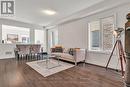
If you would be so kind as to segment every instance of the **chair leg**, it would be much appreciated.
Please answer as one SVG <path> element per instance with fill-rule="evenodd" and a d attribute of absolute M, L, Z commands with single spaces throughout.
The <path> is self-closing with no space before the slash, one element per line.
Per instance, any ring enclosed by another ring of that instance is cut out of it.
<path fill-rule="evenodd" d="M 32 54 L 30 54 L 30 60 L 32 60 Z"/>
<path fill-rule="evenodd" d="M 77 62 L 75 62 L 75 66 L 77 66 Z"/>
<path fill-rule="evenodd" d="M 23 59 L 22 56 L 21 54 L 21 59 Z"/>
<path fill-rule="evenodd" d="M 30 54 L 28 54 L 28 60 L 32 59 L 31 58 Z"/>
<path fill-rule="evenodd" d="M 17 61 L 18 60 L 19 60 L 20 57 L 18 53 L 16 56 Z"/>
<path fill-rule="evenodd" d="M 36 60 L 38 60 L 38 55 L 36 53 Z"/>
<path fill-rule="evenodd" d="M 27 53 L 25 56 L 25 57 L 27 61 Z"/>
<path fill-rule="evenodd" d="M 29 59 L 29 57 L 27 53 L 26 57 L 27 55 L 27 62 Z"/>

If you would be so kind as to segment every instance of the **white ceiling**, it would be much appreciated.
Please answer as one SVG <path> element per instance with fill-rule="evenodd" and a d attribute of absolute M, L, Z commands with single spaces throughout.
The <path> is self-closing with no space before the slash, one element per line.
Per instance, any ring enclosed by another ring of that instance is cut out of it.
<path fill-rule="evenodd" d="M 47 25 L 57 20 L 59 20 L 72 15 L 72 14 L 77 12 L 81 10 L 89 7 L 96 4 L 101 2 L 105 0 L 15 0 L 15 15 L 11 17 L 5 17 L 8 18 L 16 20 L 30 23 L 43 25 Z M 49 16 L 45 14 L 42 13 L 41 10 L 45 10 L 46 9 L 54 10 L 58 13 L 55 15 Z"/>

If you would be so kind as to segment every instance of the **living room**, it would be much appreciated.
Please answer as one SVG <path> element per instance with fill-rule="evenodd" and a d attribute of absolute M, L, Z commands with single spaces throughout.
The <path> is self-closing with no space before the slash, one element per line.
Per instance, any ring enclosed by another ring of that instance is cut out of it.
<path fill-rule="evenodd" d="M 90 0 L 85 0 L 81 1 L 77 0 L 69 0 L 71 1 L 63 0 L 54 0 L 56 1 L 44 0 L 40 1 L 40 0 L 35 1 L 31 0 L 14 0 L 4 0 L 0 1 L 1 5 L 0 26 L 0 87 L 57 87 L 64 87 L 68 86 L 73 87 L 130 87 L 130 79 L 129 53 L 129 41 L 127 42 L 129 35 L 129 31 L 124 29 L 129 29 L 129 19 L 130 7 L 129 9 L 130 1 L 128 0 Z M 9 4 L 13 4 L 6 9 L 2 10 L 3 7 Z M 14 9 L 12 11 L 12 7 L 9 11 L 6 10 L 12 5 Z"/>

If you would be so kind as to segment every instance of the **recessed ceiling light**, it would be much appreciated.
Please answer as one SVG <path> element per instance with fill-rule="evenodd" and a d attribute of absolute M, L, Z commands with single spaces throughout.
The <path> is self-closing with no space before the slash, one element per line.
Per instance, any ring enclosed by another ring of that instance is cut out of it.
<path fill-rule="evenodd" d="M 55 11 L 51 10 L 43 10 L 42 12 L 48 15 L 55 15 L 57 13 Z"/>

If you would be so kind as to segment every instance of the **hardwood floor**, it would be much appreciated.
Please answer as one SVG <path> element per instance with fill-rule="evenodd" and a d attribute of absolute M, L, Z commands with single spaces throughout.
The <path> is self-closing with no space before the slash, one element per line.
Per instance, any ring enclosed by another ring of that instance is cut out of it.
<path fill-rule="evenodd" d="M 26 66 L 26 61 L 18 61 L 14 59 L 7 59 L 5 60 L 0 60 L 0 87 L 123 87 L 123 82 L 119 73 L 112 70 L 108 70 L 107 72 L 104 68 L 86 64 L 83 68 L 83 64 L 80 64 L 77 66 L 64 71 L 58 73 L 51 76 L 45 78 L 31 68 L 27 65 Z"/>

